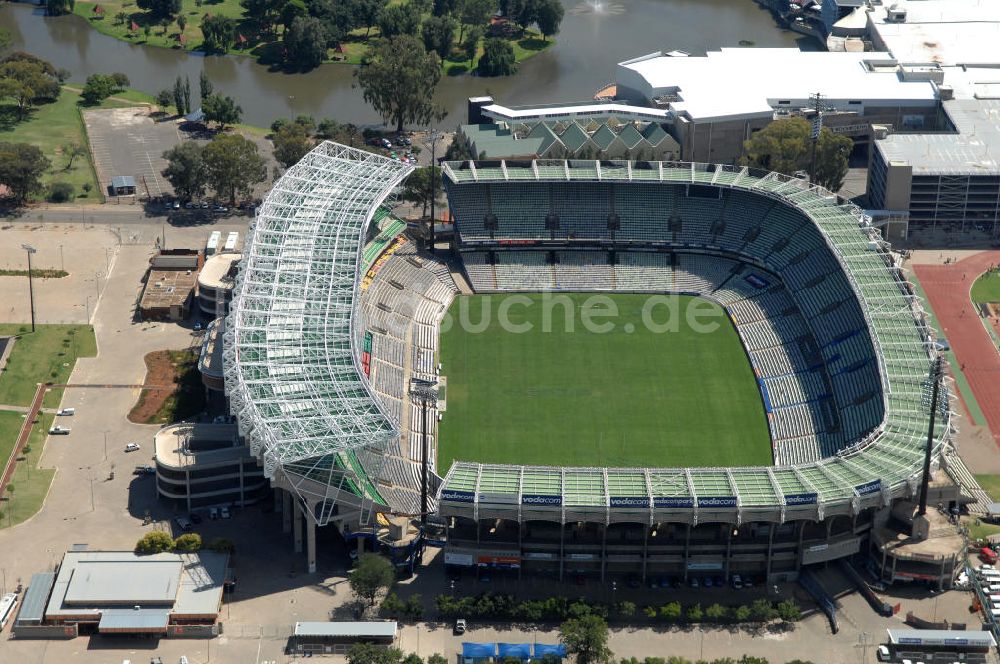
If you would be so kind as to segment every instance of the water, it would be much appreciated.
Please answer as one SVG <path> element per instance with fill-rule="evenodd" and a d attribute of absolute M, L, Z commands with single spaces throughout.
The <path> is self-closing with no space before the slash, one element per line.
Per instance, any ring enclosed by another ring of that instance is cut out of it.
<path fill-rule="evenodd" d="M 443 77 L 435 95 L 438 103 L 449 112 L 441 125 L 449 128 L 466 121 L 466 98 L 487 93 L 508 105 L 586 100 L 603 84 L 613 80 L 615 63 L 657 50 L 681 49 L 697 55 L 722 46 L 737 46 L 744 40 L 759 46 L 816 47 L 797 34 L 777 28 L 768 12 L 746 0 L 565 0 L 567 11 L 555 47 L 523 63 L 516 77 L 482 78 L 471 76 Z M 242 107 L 246 123 L 267 126 L 277 117 L 305 114 L 359 124 L 381 124 L 381 120 L 364 102 L 354 79 L 354 66 L 326 64 L 306 74 L 288 74 L 270 70 L 247 57 L 215 56 L 130 44 L 100 34 L 89 27 L 86 19 L 74 15 L 47 19 L 36 6 L 6 3 L 0 6 L 0 26 L 11 30 L 16 48 L 29 51 L 72 73 L 71 81 L 82 82 L 91 72 L 125 72 L 136 89 L 152 94 L 171 86 L 177 75 L 189 76 L 196 90 L 198 75 L 204 68 L 220 92 L 233 96 Z"/>

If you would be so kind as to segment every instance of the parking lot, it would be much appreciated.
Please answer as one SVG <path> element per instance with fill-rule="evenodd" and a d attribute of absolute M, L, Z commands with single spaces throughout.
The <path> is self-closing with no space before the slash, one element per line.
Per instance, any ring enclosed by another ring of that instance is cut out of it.
<path fill-rule="evenodd" d="M 117 175 L 134 176 L 138 196 L 147 196 L 156 197 L 173 194 L 171 186 L 161 174 L 167 163 L 162 157 L 163 152 L 169 150 L 183 139 L 174 121 L 155 122 L 146 107 L 83 111 L 83 115 L 93 154 L 99 182 L 105 194 L 112 177 Z"/>

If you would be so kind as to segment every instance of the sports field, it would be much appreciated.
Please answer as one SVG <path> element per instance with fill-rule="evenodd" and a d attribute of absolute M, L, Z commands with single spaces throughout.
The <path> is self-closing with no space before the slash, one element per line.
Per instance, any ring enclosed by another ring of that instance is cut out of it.
<path fill-rule="evenodd" d="M 584 323 L 590 294 L 552 294 L 464 296 L 456 299 L 442 328 L 440 360 L 447 380 L 446 411 L 440 426 L 438 472 L 445 473 L 454 460 L 500 463 L 576 466 L 720 466 L 771 465 L 772 458 L 768 428 L 757 381 L 735 330 L 719 306 L 699 298 L 676 295 L 675 325 L 659 331 L 642 323 L 644 306 L 654 322 L 662 325 L 669 319 L 665 307 L 649 308 L 647 295 L 618 294 L 596 296 L 617 308 L 617 315 L 592 317 L 589 332 Z M 716 323 L 713 331 L 696 330 L 699 322 Z M 701 316 L 691 323 L 689 308 L 696 307 Z M 595 331 L 594 325 L 612 325 L 610 332 Z M 509 331 L 529 324 L 531 331 Z"/>

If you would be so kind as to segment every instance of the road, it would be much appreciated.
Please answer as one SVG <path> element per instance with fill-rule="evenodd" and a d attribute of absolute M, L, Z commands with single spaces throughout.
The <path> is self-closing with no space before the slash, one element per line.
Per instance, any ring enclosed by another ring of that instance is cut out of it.
<path fill-rule="evenodd" d="M 192 211 L 183 209 L 166 214 L 159 210 L 146 211 L 142 204 L 122 204 L 108 203 L 99 205 L 59 206 L 37 206 L 15 211 L 10 211 L 0 214 L 0 218 L 8 222 L 55 224 L 64 224 L 68 223 L 116 226 L 135 225 L 148 225 L 193 226 L 217 223 L 238 223 L 249 220 L 249 216 L 239 212 L 227 215 L 222 215 L 200 210 Z"/>

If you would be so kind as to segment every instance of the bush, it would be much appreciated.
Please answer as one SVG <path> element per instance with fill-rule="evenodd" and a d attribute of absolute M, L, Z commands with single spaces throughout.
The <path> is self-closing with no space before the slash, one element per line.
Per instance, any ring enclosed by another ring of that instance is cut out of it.
<path fill-rule="evenodd" d="M 704 613 L 699 602 L 687 608 L 686 617 L 689 622 L 697 622 L 701 621 L 704 616 Z"/>
<path fill-rule="evenodd" d="M 709 620 L 716 622 L 722 622 L 727 616 L 728 612 L 727 608 L 717 603 L 715 603 L 705 609 L 705 617 Z"/>
<path fill-rule="evenodd" d="M 150 531 L 137 541 L 135 548 L 135 552 L 139 554 L 152 554 L 170 551 L 174 545 L 174 540 L 169 534 L 163 531 Z"/>
<path fill-rule="evenodd" d="M 59 181 L 61 182 L 56 182 L 51 185 L 48 198 L 51 202 L 58 203 L 63 203 L 73 199 L 75 192 L 74 186 L 71 183 Z"/>
<path fill-rule="evenodd" d="M 194 552 L 200 550 L 202 547 L 202 539 L 200 535 L 196 533 L 185 533 L 177 537 L 174 543 L 174 547 L 177 551 L 190 552 Z"/>
<path fill-rule="evenodd" d="M 751 614 L 754 620 L 758 622 L 766 622 L 771 620 L 776 617 L 777 613 L 769 600 L 761 598 L 754 601 L 750 607 Z"/>
<path fill-rule="evenodd" d="M 406 610 L 406 605 L 394 592 L 390 592 L 381 603 L 379 610 L 380 615 L 386 618 L 398 618 L 402 616 Z"/>
<path fill-rule="evenodd" d="M 682 609 L 680 603 L 676 601 L 674 601 L 661 606 L 659 613 L 660 617 L 668 621 L 675 621 L 679 620 L 682 614 Z"/>
<path fill-rule="evenodd" d="M 93 188 L 91 182 L 87 182 L 82 185 L 82 188 L 85 193 L 89 193 L 92 189 Z"/>
<path fill-rule="evenodd" d="M 744 605 L 740 605 L 733 610 L 733 618 L 738 622 L 747 622 L 751 615 L 751 610 L 748 606 Z"/>
<path fill-rule="evenodd" d="M 777 608 L 778 615 L 784 622 L 793 622 L 798 621 L 801 617 L 801 609 L 793 599 L 788 599 L 778 603 Z"/>
<path fill-rule="evenodd" d="M 630 601 L 624 601 L 619 604 L 618 610 L 619 615 L 625 618 L 629 618 L 633 617 L 636 613 L 637 607 L 635 603 Z"/>

